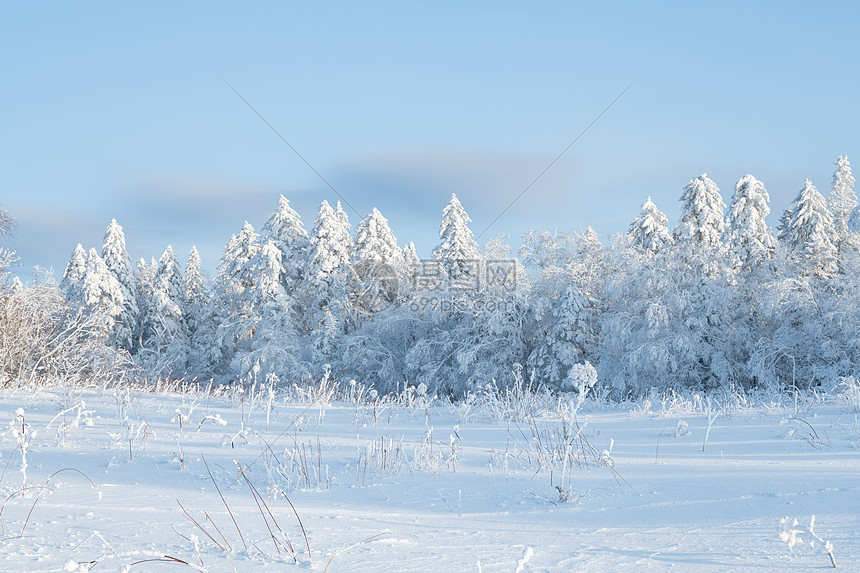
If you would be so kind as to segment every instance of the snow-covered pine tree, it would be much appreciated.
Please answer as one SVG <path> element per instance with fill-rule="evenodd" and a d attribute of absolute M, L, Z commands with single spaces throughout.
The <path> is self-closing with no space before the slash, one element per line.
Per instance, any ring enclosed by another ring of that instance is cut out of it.
<path fill-rule="evenodd" d="M 410 268 L 418 266 L 420 263 L 420 258 L 418 257 L 414 242 L 409 241 L 402 249 L 404 264 L 406 268 Z"/>
<path fill-rule="evenodd" d="M 202 265 L 202 261 L 196 246 L 192 246 L 185 269 L 185 283 L 186 313 L 189 345 L 188 362 L 188 372 L 190 376 L 200 378 L 209 378 L 215 373 L 215 369 L 221 359 L 221 355 L 217 332 L 220 321 L 217 316 L 210 292 L 208 279 Z"/>
<path fill-rule="evenodd" d="M 154 294 L 160 316 L 167 336 L 185 336 L 187 328 L 186 308 L 187 304 L 185 280 L 175 252 L 169 244 L 159 259 L 154 282 Z"/>
<path fill-rule="evenodd" d="M 150 373 L 181 376 L 186 373 L 188 353 L 189 353 L 186 311 L 186 285 L 176 254 L 169 244 L 159 259 L 153 280 L 151 298 L 149 304 L 151 334 L 144 345 L 145 355 L 141 357 Z"/>
<path fill-rule="evenodd" d="M 859 204 L 854 188 L 855 182 L 847 156 L 840 156 L 835 163 L 837 167 L 834 173 L 829 200 L 829 207 L 833 217 L 833 221 L 836 234 L 837 248 L 844 242 L 852 230 L 848 225 L 852 214 Z"/>
<path fill-rule="evenodd" d="M 190 331 L 196 330 L 199 319 L 200 311 L 208 305 L 210 301 L 210 296 L 207 278 L 203 269 L 202 262 L 199 252 L 196 246 L 192 246 L 186 265 L 184 276 L 185 278 L 185 288 L 186 312 Z"/>
<path fill-rule="evenodd" d="M 354 311 L 351 322 L 351 329 L 358 329 L 361 322 L 368 319 L 378 312 L 398 303 L 400 299 L 400 283 L 407 280 L 403 252 L 398 245 L 396 238 L 387 221 L 377 209 L 373 208 L 370 214 L 360 221 L 356 228 L 353 261 L 351 268 L 348 299 Z"/>
<path fill-rule="evenodd" d="M 263 314 L 264 308 L 266 313 L 289 313 L 291 304 L 288 299 L 287 291 L 281 279 L 285 273 L 282 265 L 283 253 L 273 240 L 265 240 L 258 254 L 248 263 L 252 265 L 251 274 L 256 277 L 255 283 L 248 291 L 248 307 L 254 310 L 257 315 Z"/>
<path fill-rule="evenodd" d="M 764 218 L 771 212 L 768 204 L 770 199 L 763 183 L 751 175 L 746 175 L 737 182 L 732 200 L 729 208 L 728 223 L 726 235 L 732 258 L 732 264 L 735 269 L 745 268 L 751 270 L 764 260 L 770 258 L 777 243 Z"/>
<path fill-rule="evenodd" d="M 417 253 L 414 243 L 410 241 L 402 248 L 403 264 L 403 279 L 400 285 L 401 299 L 405 300 L 409 298 L 412 288 L 415 283 L 416 277 L 420 270 L 421 261 Z"/>
<path fill-rule="evenodd" d="M 858 218 L 858 200 L 854 189 L 855 181 L 847 156 L 840 156 L 835 164 L 837 167 L 834 173 L 829 201 L 829 207 L 833 216 L 835 233 L 835 243 L 837 248 L 840 268 L 843 273 L 856 272 L 860 266 L 860 230 L 857 226 Z"/>
<path fill-rule="evenodd" d="M 288 295 L 292 296 L 302 281 L 303 268 L 309 243 L 308 235 L 298 213 L 290 207 L 289 201 L 281 194 L 277 209 L 270 214 L 261 231 L 260 238 L 262 244 L 269 241 L 281 252 L 281 264 L 282 270 L 281 282 Z"/>
<path fill-rule="evenodd" d="M 101 327 L 105 333 L 113 332 L 117 319 L 122 313 L 122 294 L 120 285 L 97 252 L 94 248 L 89 251 L 82 283 L 82 290 L 84 303 L 93 313 L 102 317 Z"/>
<path fill-rule="evenodd" d="M 222 327 L 217 330 L 218 336 L 217 345 L 224 361 L 231 360 L 234 353 L 253 336 L 255 323 L 251 292 L 257 281 L 254 262 L 261 248 L 259 238 L 252 225 L 246 221 L 238 234 L 231 236 L 224 248 L 213 285 L 216 313 L 221 317 Z"/>
<path fill-rule="evenodd" d="M 231 313 L 243 313 L 247 310 L 237 306 L 244 297 L 244 292 L 254 286 L 256 278 L 253 274 L 253 269 L 250 263 L 259 252 L 260 248 L 259 237 L 251 224 L 246 221 L 241 231 L 236 235 L 232 235 L 226 245 L 221 257 L 214 283 L 216 297 L 223 308 Z"/>
<path fill-rule="evenodd" d="M 837 249 L 834 243 L 836 234 L 833 223 L 833 218 L 827 207 L 826 200 L 807 178 L 804 186 L 793 203 L 793 208 L 782 237 L 799 266 L 800 273 L 817 278 L 831 278 L 837 271 Z"/>
<path fill-rule="evenodd" d="M 627 234 L 632 244 L 649 254 L 657 253 L 664 245 L 675 243 L 667 227 L 668 220 L 664 213 L 658 209 L 649 196 L 642 206 L 640 214 L 632 221 Z"/>
<path fill-rule="evenodd" d="M 352 249 L 353 245 L 351 234 L 351 224 L 349 223 L 348 216 L 345 210 L 344 210 L 341 202 L 337 200 L 335 210 L 335 214 L 340 224 L 347 232 L 347 236 L 349 237 L 349 241 L 350 249 Z"/>
<path fill-rule="evenodd" d="M 139 310 L 135 292 L 134 274 L 129 255 L 126 248 L 126 241 L 122 227 L 117 223 L 116 219 L 112 219 L 105 233 L 102 250 L 102 258 L 109 270 L 117 280 L 121 288 L 122 300 L 118 303 L 122 308 L 122 312 L 117 318 L 111 337 L 113 344 L 129 351 L 135 351 L 135 333 L 138 328 Z"/>
<path fill-rule="evenodd" d="M 348 220 L 339 202 L 335 211 L 327 201 L 322 201 L 311 235 L 304 280 L 300 302 L 306 307 L 304 331 L 311 335 L 312 354 L 310 361 L 316 369 L 332 359 L 328 352 L 334 349 L 334 339 L 342 333 L 346 316 L 343 302 L 349 266 L 352 256 L 352 242 Z"/>
<path fill-rule="evenodd" d="M 778 241 L 786 242 L 791 231 L 791 223 L 792 213 L 795 205 L 792 203 L 784 210 L 780 217 L 778 226 L 776 227 Z"/>
<path fill-rule="evenodd" d="M 355 233 L 354 261 L 369 261 L 379 264 L 398 266 L 402 263 L 402 252 L 397 243 L 396 238 L 386 218 L 381 214 L 377 208 L 373 208 L 371 212 L 358 223 Z"/>
<path fill-rule="evenodd" d="M 60 284 L 60 289 L 68 302 L 74 307 L 81 307 L 85 302 L 83 291 L 83 280 L 86 270 L 86 264 L 87 254 L 82 245 L 78 243 L 71 256 L 62 276 L 62 280 Z"/>
<path fill-rule="evenodd" d="M 674 231 L 674 239 L 679 242 L 685 242 L 716 249 L 721 246 L 721 238 L 725 229 L 725 205 L 715 182 L 708 178 L 705 173 L 688 182 L 680 199 L 682 203 L 680 220 Z"/>
<path fill-rule="evenodd" d="M 339 296 L 347 268 L 351 260 L 351 240 L 348 229 L 327 201 L 322 201 L 311 235 L 303 287 L 304 300 L 308 303 L 308 310 L 313 312 L 324 309 Z"/>
<path fill-rule="evenodd" d="M 456 196 L 452 194 L 450 201 L 443 210 L 439 233 L 440 243 L 433 252 L 433 258 L 442 262 L 448 275 L 449 287 L 462 288 L 474 284 L 479 280 L 480 254 L 478 246 L 468 225 L 472 221 Z"/>
<path fill-rule="evenodd" d="M 251 331 L 254 335 L 238 339 L 231 363 L 233 372 L 240 377 L 252 375 L 262 379 L 271 374 L 284 381 L 295 381 L 304 377 L 304 368 L 300 362 L 300 343 L 293 327 L 291 308 L 293 303 L 281 280 L 284 274 L 282 263 L 282 253 L 273 240 L 265 240 L 258 254 L 250 262 L 252 274 L 257 278 L 255 284 L 245 291 L 245 306 L 248 310 L 248 315 L 238 318 L 241 331 Z"/>
<path fill-rule="evenodd" d="M 561 389 L 564 380 L 572 366 L 584 361 L 586 348 L 594 339 L 595 322 L 592 307 L 594 303 L 585 296 L 575 284 L 569 284 L 560 298 L 550 311 L 549 329 L 537 343 L 530 355 L 527 364 L 528 370 L 534 373 L 535 381 L 553 388 Z"/>
<path fill-rule="evenodd" d="M 136 335 L 137 341 L 135 345 L 139 348 L 145 347 L 154 333 L 159 319 L 154 303 L 154 294 L 155 277 L 158 266 L 157 261 L 152 257 L 149 263 L 142 257 L 137 262 L 135 273 L 136 295 L 139 304 L 140 316 Z"/>
<path fill-rule="evenodd" d="M 480 273 L 481 255 L 468 224 L 471 220 L 456 196 L 452 194 L 450 201 L 443 210 L 440 228 L 440 243 L 433 252 L 433 260 L 439 262 L 441 276 L 425 277 L 427 284 L 416 284 L 416 289 L 431 288 L 442 292 L 431 293 L 425 300 L 434 300 L 435 304 L 418 304 L 413 314 L 415 322 L 412 326 L 415 342 L 405 355 L 405 373 L 413 381 L 426 384 L 433 392 L 438 390 L 461 395 L 471 383 L 469 378 L 474 375 L 480 376 L 477 366 L 481 359 L 478 355 L 483 335 L 477 331 L 482 327 L 474 321 L 479 318 L 469 311 L 469 300 L 475 296 L 480 285 Z M 434 298 L 441 294 L 452 300 L 440 301 Z M 416 276 L 424 283 L 422 268 Z M 412 299 L 420 296 L 416 291 Z M 495 367 L 501 363 L 502 359 L 496 362 Z"/>

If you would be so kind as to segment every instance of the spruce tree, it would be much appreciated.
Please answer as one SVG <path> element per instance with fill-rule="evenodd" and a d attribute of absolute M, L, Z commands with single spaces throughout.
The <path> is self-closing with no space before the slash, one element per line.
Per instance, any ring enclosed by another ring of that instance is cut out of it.
<path fill-rule="evenodd" d="M 793 203 L 793 208 L 782 237 L 798 264 L 800 273 L 821 279 L 832 277 L 837 271 L 837 249 L 835 245 L 836 232 L 834 228 L 833 218 L 827 207 L 826 200 L 807 178 L 804 186 Z"/>
<path fill-rule="evenodd" d="M 208 278 L 203 268 L 201 258 L 196 247 L 192 247 L 186 264 L 185 277 L 186 312 L 189 344 L 188 361 L 189 375 L 200 378 L 209 378 L 217 373 L 222 356 L 218 333 L 221 320 L 211 296 Z"/>
<path fill-rule="evenodd" d="M 338 203 L 337 211 L 331 207 L 327 201 L 322 201 L 311 235 L 307 260 L 303 294 L 311 314 L 326 309 L 342 295 L 342 290 L 352 256 L 352 242 L 349 232 L 349 226 L 345 214 Z"/>
<path fill-rule="evenodd" d="M 202 266 L 202 261 L 198 250 L 196 246 L 192 246 L 186 265 L 185 274 L 185 299 L 187 303 L 188 315 L 190 324 L 196 323 L 199 310 L 205 307 L 210 301 L 209 285 Z"/>
<path fill-rule="evenodd" d="M 433 258 L 443 263 L 449 279 L 449 287 L 460 288 L 467 288 L 471 285 L 477 285 L 479 278 L 480 253 L 478 246 L 468 225 L 472 221 L 456 196 L 452 194 L 450 201 L 443 210 L 439 233 L 440 243 L 433 252 Z"/>
<path fill-rule="evenodd" d="M 410 268 L 418 266 L 420 263 L 420 258 L 418 257 L 414 242 L 410 242 L 405 245 L 402 250 L 402 255 L 405 267 Z"/>
<path fill-rule="evenodd" d="M 291 208 L 288 200 L 282 194 L 280 198 L 278 208 L 270 214 L 261 231 L 260 237 L 261 243 L 271 242 L 281 253 L 281 264 L 282 269 L 281 280 L 284 288 L 288 294 L 293 294 L 301 283 L 303 274 L 303 267 L 309 242 L 307 233 L 297 212 Z"/>
<path fill-rule="evenodd" d="M 380 311 L 390 307 L 400 300 L 400 283 L 407 279 L 403 253 L 387 221 L 375 207 L 357 226 L 355 234 L 354 259 L 351 269 L 349 301 L 355 311 L 351 327 L 358 328 L 360 323 Z"/>
<path fill-rule="evenodd" d="M 83 291 L 83 280 L 86 270 L 86 265 L 87 253 L 79 242 L 72 254 L 68 263 L 63 273 L 60 288 L 68 302 L 72 305 L 77 307 L 82 306 L 85 302 Z"/>
<path fill-rule="evenodd" d="M 833 222 L 836 234 L 837 246 L 841 246 L 852 232 L 849 224 L 852 214 L 858 206 L 858 201 L 854 189 L 855 181 L 847 156 L 840 156 L 835 163 L 837 167 L 834 173 L 829 201 L 829 207 L 833 217 Z"/>
<path fill-rule="evenodd" d="M 85 272 L 82 281 L 82 291 L 84 303 L 95 314 L 99 315 L 101 320 L 100 325 L 106 334 L 112 333 L 123 310 L 121 305 L 122 299 L 121 287 L 119 283 L 107 267 L 103 260 L 95 249 L 90 249 L 86 262 Z"/>
<path fill-rule="evenodd" d="M 674 240 L 716 249 L 720 247 L 722 235 L 725 229 L 725 205 L 716 184 L 704 174 L 688 182 L 681 197 L 682 206 L 680 220 L 674 231 Z"/>
<path fill-rule="evenodd" d="M 668 220 L 664 213 L 658 209 L 649 196 L 642 206 L 640 214 L 632 221 L 627 234 L 632 244 L 649 254 L 657 253 L 664 245 L 675 243 L 667 227 Z"/>
<path fill-rule="evenodd" d="M 765 220 L 770 211 L 769 204 L 770 199 L 763 183 L 751 175 L 746 175 L 737 182 L 729 211 L 729 216 L 726 234 L 732 257 L 732 263 L 735 269 L 743 268 L 750 270 L 771 256 L 776 246 L 776 241 Z"/>
<path fill-rule="evenodd" d="M 834 173 L 831 191 L 829 199 L 829 207 L 834 219 L 835 241 L 837 249 L 840 269 L 844 273 L 856 273 L 860 264 L 860 235 L 858 227 L 858 200 L 854 190 L 855 179 L 852 174 L 850 164 L 846 156 L 840 156 L 836 163 L 837 168 Z"/>
<path fill-rule="evenodd" d="M 111 273 L 120 285 L 121 299 L 116 302 L 122 309 L 111 334 L 111 340 L 117 346 L 130 351 L 134 350 L 134 341 L 139 319 L 139 310 L 135 292 L 135 286 L 132 265 L 126 247 L 125 237 L 122 227 L 117 223 L 116 219 L 112 219 L 105 233 L 102 250 L 102 258 Z"/>
<path fill-rule="evenodd" d="M 154 282 L 154 295 L 156 302 L 156 307 L 161 317 L 164 330 L 163 336 L 185 336 L 187 332 L 186 309 L 187 304 L 185 280 L 175 252 L 169 244 L 159 259 Z"/>
<path fill-rule="evenodd" d="M 311 355 L 310 360 L 314 367 L 318 368 L 323 364 L 331 361 L 336 342 L 345 330 L 348 312 L 345 304 L 346 288 L 352 254 L 352 244 L 348 220 L 339 202 L 334 210 L 327 201 L 322 201 L 311 235 L 301 300 L 306 309 L 303 331 L 310 334 Z"/>
<path fill-rule="evenodd" d="M 402 265 L 403 255 L 397 243 L 396 237 L 390 227 L 388 220 L 374 207 L 371 212 L 363 219 L 359 223 L 356 228 L 355 237 L 354 257 L 356 261 L 367 261 L 379 264 L 384 264 L 398 267 Z"/>
<path fill-rule="evenodd" d="M 244 292 L 254 286 L 256 280 L 251 262 L 260 250 L 259 238 L 252 225 L 246 221 L 241 231 L 236 235 L 232 235 L 225 247 L 219 265 L 215 281 L 216 294 L 221 305 L 227 310 L 242 313 L 246 310 L 237 306 L 244 298 Z"/>
<path fill-rule="evenodd" d="M 593 302 L 588 299 L 575 284 L 570 284 L 550 311 L 550 325 L 548 331 L 541 338 L 529 357 L 527 364 L 538 382 L 560 389 L 565 378 L 571 367 L 584 361 L 586 348 L 594 337 L 594 318 L 591 308 Z"/>

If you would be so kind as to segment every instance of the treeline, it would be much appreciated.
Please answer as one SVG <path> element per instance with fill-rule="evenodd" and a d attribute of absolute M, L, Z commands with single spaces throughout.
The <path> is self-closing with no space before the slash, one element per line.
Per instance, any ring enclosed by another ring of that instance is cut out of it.
<path fill-rule="evenodd" d="M 58 286 L 46 279 L 25 287 L 15 280 L 3 297 L 7 310 L 40 290 L 55 293 L 50 317 L 57 331 L 75 334 L 63 347 L 79 354 L 75 368 L 32 366 L 41 349 L 31 350 L 28 368 L 2 366 L 5 386 L 30 376 L 92 376 L 108 370 L 134 375 L 225 381 L 251 379 L 303 383 L 328 373 L 343 380 L 354 379 L 384 391 L 406 383 L 456 395 L 494 384 L 526 383 L 560 389 L 570 384 L 573 365 L 589 362 L 596 367 L 599 381 L 595 390 L 616 396 L 640 394 L 652 388 L 806 387 L 831 384 L 860 370 L 860 220 L 850 163 L 839 157 L 828 200 L 807 180 L 774 229 L 768 227 L 769 197 L 764 184 L 749 174 L 738 181 L 727 208 L 716 184 L 703 174 L 683 188 L 679 225 L 670 230 L 666 216 L 648 198 L 627 232 L 602 243 L 593 229 L 581 234 L 526 233 L 518 258 L 501 237 L 479 248 L 469 228 L 470 219 L 455 195 L 442 212 L 439 244 L 428 260 L 419 259 L 411 243 L 401 247 L 384 217 L 375 209 L 352 229 L 344 208 L 323 202 L 309 232 L 284 197 L 258 233 L 248 223 L 226 243 L 215 278 L 207 278 L 195 247 L 183 267 L 169 245 L 159 259 L 131 264 L 122 229 L 114 220 L 109 224 L 101 250 L 76 248 Z"/>

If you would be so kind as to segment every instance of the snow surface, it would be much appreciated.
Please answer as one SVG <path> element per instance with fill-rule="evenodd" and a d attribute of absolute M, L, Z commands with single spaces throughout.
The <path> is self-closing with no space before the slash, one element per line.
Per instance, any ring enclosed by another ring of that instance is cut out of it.
<path fill-rule="evenodd" d="M 793 548 L 779 538 L 780 518 L 798 519 L 803 527 L 815 514 L 815 534 L 832 543 L 839 568 L 856 571 L 860 563 L 860 431 L 856 407 L 814 395 L 751 404 L 741 399 L 714 400 L 715 418 L 703 451 L 708 420 L 706 400 L 671 397 L 609 408 L 587 401 L 575 424 L 567 412 L 568 439 L 564 442 L 560 415 L 551 408 L 521 422 L 501 410 L 444 405 L 413 394 L 398 401 L 304 401 L 265 389 L 240 393 L 148 393 L 120 389 L 8 390 L 0 394 L 0 410 L 10 414 L 1 434 L 3 571 L 380 571 L 474 571 L 478 572 L 581 571 L 764 571 L 830 569 L 829 557 L 802 532 Z M 578 460 L 567 467 L 552 458 L 554 448 Z M 22 473 L 21 444 L 26 444 L 26 476 Z M 260 494 L 254 496 L 243 474 Z"/>

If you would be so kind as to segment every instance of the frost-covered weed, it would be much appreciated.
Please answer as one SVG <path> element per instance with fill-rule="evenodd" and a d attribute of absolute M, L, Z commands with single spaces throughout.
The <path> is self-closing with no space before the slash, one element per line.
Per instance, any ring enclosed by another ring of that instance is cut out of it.
<path fill-rule="evenodd" d="M 148 439 L 150 434 L 155 435 L 146 421 L 142 420 L 136 423 L 130 422 L 125 425 L 126 433 L 126 441 L 128 442 L 129 456 L 129 461 L 132 461 L 135 455 L 145 448 Z"/>
<path fill-rule="evenodd" d="M 82 399 L 77 405 L 63 409 L 46 426 L 47 431 L 60 417 L 64 418 L 57 428 L 57 443 L 66 446 L 67 432 L 69 428 L 77 428 L 83 420 L 84 426 L 94 426 L 92 415 L 95 410 L 86 410 L 85 402 Z M 74 418 L 70 423 L 67 419 L 67 415 L 75 411 L 77 412 Z"/>
<path fill-rule="evenodd" d="M 170 421 L 178 426 L 178 432 L 181 437 L 184 425 L 186 425 L 189 421 L 194 408 L 193 404 L 187 411 L 187 413 L 183 413 L 180 408 L 176 408 L 173 416 Z"/>
<path fill-rule="evenodd" d="M 860 382 L 852 376 L 848 376 L 840 379 L 839 383 L 834 390 L 836 391 L 836 400 L 838 404 L 849 412 L 856 414 L 860 413 Z"/>
<path fill-rule="evenodd" d="M 368 472 L 374 477 L 396 476 L 405 468 L 410 468 L 405 446 L 402 438 L 398 440 L 385 436 L 372 440 L 365 440 L 364 447 L 358 446 L 356 469 L 356 484 L 365 485 Z"/>
<path fill-rule="evenodd" d="M 564 386 L 574 388 L 577 393 L 576 401 L 571 408 L 571 415 L 575 417 L 585 400 L 588 393 L 594 388 L 597 381 L 597 372 L 590 362 L 586 361 L 584 363 L 572 365 L 567 377 L 564 381 Z"/>
<path fill-rule="evenodd" d="M 414 449 L 413 457 L 410 467 L 417 471 L 425 471 L 434 472 L 445 469 L 455 472 L 460 453 L 458 428 L 455 428 L 451 434 L 447 445 L 442 442 L 434 442 L 434 427 L 428 427 L 422 439 Z"/>
<path fill-rule="evenodd" d="M 21 490 L 27 489 L 27 471 L 28 465 L 27 456 L 28 450 L 32 440 L 37 434 L 37 430 L 31 430 L 30 424 L 25 421 L 25 413 L 23 409 L 19 407 L 14 411 L 10 425 L 11 429 L 16 438 L 17 448 L 20 452 L 21 459 L 20 466 L 20 471 L 22 475 L 22 483 Z"/>
<path fill-rule="evenodd" d="M 324 367 L 323 374 L 318 383 L 313 383 L 301 386 L 297 384 L 291 385 L 292 394 L 291 398 L 300 403 L 304 403 L 312 406 L 318 410 L 318 422 L 323 423 L 327 409 L 331 406 L 332 401 L 340 392 L 340 386 L 337 380 L 331 376 L 331 368 L 327 363 Z"/>
<path fill-rule="evenodd" d="M 501 387 L 494 381 L 466 394 L 460 401 L 452 403 L 451 410 L 460 422 L 466 422 L 473 420 L 494 420 L 498 422 L 513 421 L 519 422 L 552 413 L 556 406 L 557 396 L 544 386 L 534 386 L 531 381 L 525 382 L 519 369 L 514 370 L 514 380 L 511 384 Z"/>
<path fill-rule="evenodd" d="M 221 417 L 220 413 L 212 415 L 207 415 L 202 419 L 198 425 L 197 431 L 198 435 L 203 426 L 207 421 L 211 421 L 213 425 L 222 426 L 226 426 L 227 422 Z"/>
<path fill-rule="evenodd" d="M 832 448 L 829 438 L 823 432 L 819 434 L 818 430 L 809 422 L 804 418 L 793 416 L 780 420 L 780 425 L 789 425 L 788 429 L 782 434 L 782 439 L 798 439 L 807 443 L 815 449 Z"/>
<path fill-rule="evenodd" d="M 588 427 L 588 418 L 581 422 L 571 415 L 573 404 L 559 400 L 557 404 L 557 421 L 545 421 L 539 422 L 533 418 L 528 420 L 525 428 L 516 424 L 509 431 L 509 440 L 504 451 L 494 450 L 490 462 L 492 468 L 500 467 L 507 473 L 514 470 L 524 470 L 533 475 L 549 473 L 551 486 L 559 492 L 560 497 L 566 496 L 571 490 L 574 470 L 595 468 L 603 466 L 611 468 L 615 465 L 610 454 L 614 444 L 611 440 L 608 450 L 599 450 L 590 443 L 588 436 L 594 434 L 586 431 Z"/>
<path fill-rule="evenodd" d="M 830 541 L 826 541 L 817 534 L 814 529 L 815 525 L 815 515 L 811 515 L 809 525 L 807 526 L 800 526 L 797 519 L 791 519 L 787 517 L 780 519 L 778 531 L 779 536 L 782 541 L 787 543 L 790 549 L 796 546 L 804 544 L 801 535 L 808 535 L 813 538 L 809 542 L 810 548 L 815 548 L 817 542 L 821 549 L 828 557 L 833 568 L 837 567 L 833 551 L 833 545 Z"/>
<path fill-rule="evenodd" d="M 722 413 L 720 409 L 713 406 L 709 396 L 706 401 L 707 405 L 707 409 L 705 411 L 707 423 L 702 451 L 705 452 L 711 430 L 715 421 Z"/>
<path fill-rule="evenodd" d="M 272 447 L 258 432 L 256 435 L 264 447 L 261 456 L 265 466 L 269 484 L 284 491 L 301 490 L 328 490 L 332 487 L 333 476 L 328 464 L 323 461 L 323 451 L 320 439 L 304 441 L 292 436 L 293 444 L 286 447 L 278 454 Z"/>

